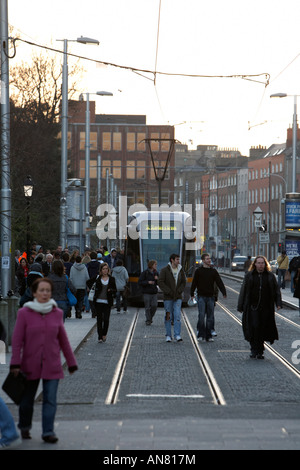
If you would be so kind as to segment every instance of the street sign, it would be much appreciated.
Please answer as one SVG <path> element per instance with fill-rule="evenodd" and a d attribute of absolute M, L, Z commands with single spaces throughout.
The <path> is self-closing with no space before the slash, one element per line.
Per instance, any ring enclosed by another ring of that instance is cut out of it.
<path fill-rule="evenodd" d="M 262 219 L 256 219 L 254 222 L 255 227 L 260 227 L 262 225 L 261 220 Z"/>
<path fill-rule="evenodd" d="M 256 218 L 260 218 L 261 217 L 263 213 L 262 209 L 258 206 L 257 207 L 253 213 L 254 214 Z"/>
<path fill-rule="evenodd" d="M 270 239 L 269 237 L 269 233 L 259 233 L 259 240 L 261 244 L 268 243 L 269 243 Z"/>

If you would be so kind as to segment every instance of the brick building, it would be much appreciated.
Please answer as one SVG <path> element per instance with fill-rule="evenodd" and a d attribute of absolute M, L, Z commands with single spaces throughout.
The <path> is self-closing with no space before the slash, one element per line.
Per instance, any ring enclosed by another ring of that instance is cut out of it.
<path fill-rule="evenodd" d="M 172 142 L 174 138 L 174 127 L 167 125 L 146 125 L 146 115 L 96 115 L 95 110 L 95 101 L 89 101 L 90 113 L 90 209 L 93 215 L 99 203 L 103 203 L 117 200 L 116 196 L 127 196 L 128 207 L 137 203 L 144 204 L 149 210 L 151 204 L 158 204 L 158 183 L 155 178 L 149 145 L 151 145 L 152 154 L 157 168 L 163 168 L 170 151 L 169 169 L 161 186 L 161 203 L 173 204 L 174 188 L 173 184 L 174 180 L 175 152 Z M 85 179 L 85 135 L 86 101 L 69 101 L 68 148 L 68 178 L 78 178 Z M 147 142 L 147 139 L 161 139 L 156 141 Z"/>

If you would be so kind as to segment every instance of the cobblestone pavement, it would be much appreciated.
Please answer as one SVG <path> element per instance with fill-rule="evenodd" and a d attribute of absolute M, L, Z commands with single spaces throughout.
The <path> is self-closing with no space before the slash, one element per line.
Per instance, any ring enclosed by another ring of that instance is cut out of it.
<path fill-rule="evenodd" d="M 205 343 L 202 347 L 213 369 L 217 371 L 218 382 L 226 399 L 226 406 L 217 406 L 213 403 L 184 327 L 182 332 L 183 343 L 165 343 L 162 309 L 158 311 L 152 327 L 146 327 L 141 310 L 120 391 L 118 404 L 106 406 L 105 401 L 108 388 L 124 343 L 124 339 L 135 310 L 131 307 L 127 314 L 112 313 L 107 343 L 98 344 L 95 329 L 95 320 L 85 313 L 82 320 L 71 319 L 66 322 L 66 327 L 71 344 L 77 355 L 79 366 L 78 372 L 70 377 L 67 373 L 59 386 L 56 430 L 59 440 L 55 446 L 43 443 L 40 438 L 41 428 L 41 401 L 36 401 L 31 441 L 23 441 L 19 450 L 66 450 L 102 450 L 101 458 L 106 456 L 108 451 L 132 451 L 144 450 L 153 451 L 193 452 L 198 450 L 275 449 L 300 449 L 299 384 L 266 353 L 265 361 L 252 361 L 248 359 L 248 345 L 242 337 L 239 325 L 228 321 L 224 312 L 216 308 L 216 327 L 218 335 L 214 343 Z M 9 401 L 1 389 L 0 394 L 6 400 L 17 422 L 17 407 Z M 197 311 L 191 308 L 187 312 L 191 324 L 195 325 Z M 9 365 L 1 364 L 0 369 L 0 379 L 4 378 Z M 227 306 L 236 301 L 228 297 Z M 150 392 L 157 397 L 149 397 Z"/>

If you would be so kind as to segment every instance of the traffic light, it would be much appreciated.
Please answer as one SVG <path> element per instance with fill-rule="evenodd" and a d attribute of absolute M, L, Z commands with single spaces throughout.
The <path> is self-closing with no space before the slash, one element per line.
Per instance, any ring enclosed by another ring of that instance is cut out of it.
<path fill-rule="evenodd" d="M 282 253 L 283 245 L 282 243 L 278 243 L 278 252 L 281 253 Z"/>

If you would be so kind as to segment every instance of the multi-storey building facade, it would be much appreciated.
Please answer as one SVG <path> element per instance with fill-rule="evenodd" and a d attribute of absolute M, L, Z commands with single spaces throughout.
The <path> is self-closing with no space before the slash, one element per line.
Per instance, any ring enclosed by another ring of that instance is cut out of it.
<path fill-rule="evenodd" d="M 95 115 L 95 102 L 89 101 L 90 113 L 90 210 L 94 215 L 98 204 L 118 200 L 111 194 L 126 196 L 128 207 L 138 203 L 143 205 L 150 209 L 151 204 L 158 204 L 158 183 L 155 176 L 152 157 L 160 177 L 169 157 L 168 169 L 161 184 L 161 203 L 172 205 L 174 200 L 174 164 L 175 160 L 174 139 L 174 127 L 166 125 L 146 125 L 146 115 Z M 85 119 L 86 103 L 82 101 L 70 101 L 69 104 L 68 177 L 85 179 Z"/>
<path fill-rule="evenodd" d="M 183 156 L 182 151 L 178 159 L 176 153 L 176 177 L 180 172 L 181 178 L 181 188 L 186 187 L 185 178 L 193 179 L 194 192 L 190 193 L 189 200 L 204 204 L 205 249 L 218 258 L 231 256 L 236 252 L 246 255 L 264 254 L 268 259 L 275 259 L 278 254 L 278 244 L 283 243 L 285 239 L 295 237 L 300 240 L 300 230 L 285 231 L 285 208 L 284 201 L 286 193 L 291 192 L 292 184 L 292 129 L 288 129 L 286 143 L 273 145 L 267 149 L 262 146 L 250 149 L 250 157 L 241 157 L 240 155 L 228 153 L 221 158 L 217 146 L 207 146 L 205 152 L 207 158 L 207 148 L 213 149 L 209 158 L 205 160 L 202 147 L 202 154 L 193 166 L 189 175 L 186 166 L 184 172 L 177 163 L 181 160 L 188 161 L 188 155 Z M 258 221 L 265 227 L 266 233 L 260 231 L 254 212 L 259 208 L 263 213 Z M 298 159 L 297 157 L 296 184 L 296 193 L 300 187 L 298 173 Z M 191 155 L 196 155 L 194 150 Z"/>

